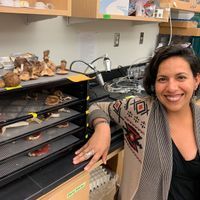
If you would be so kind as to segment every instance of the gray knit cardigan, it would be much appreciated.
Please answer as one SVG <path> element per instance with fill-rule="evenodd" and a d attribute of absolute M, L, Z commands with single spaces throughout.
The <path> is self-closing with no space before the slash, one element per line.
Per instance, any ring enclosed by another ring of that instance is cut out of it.
<path fill-rule="evenodd" d="M 124 138 L 125 142 L 124 149 L 124 164 L 122 180 L 120 188 L 119 199 L 124 200 L 167 200 L 171 181 L 172 171 L 172 144 L 169 132 L 169 128 L 165 110 L 158 100 L 155 100 L 149 97 L 143 98 L 137 97 L 134 97 L 122 100 L 118 100 L 112 103 L 106 102 L 101 102 L 93 104 L 90 108 L 89 122 L 91 126 L 93 120 L 98 117 L 103 117 L 109 121 L 112 120 L 121 126 L 124 132 Z M 197 145 L 200 153 L 200 108 L 192 102 L 191 105 L 194 120 L 194 127 Z"/>

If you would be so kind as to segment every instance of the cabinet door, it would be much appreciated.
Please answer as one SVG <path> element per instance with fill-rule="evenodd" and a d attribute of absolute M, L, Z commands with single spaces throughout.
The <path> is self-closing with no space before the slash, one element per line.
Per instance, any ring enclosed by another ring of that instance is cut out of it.
<path fill-rule="evenodd" d="M 0 13 L 9 13 L 28 14 L 49 15 L 60 16 L 70 16 L 71 14 L 71 1 L 73 0 L 45 0 L 41 1 L 33 0 L 26 0 L 27 4 L 23 4 L 22 2 L 24 1 L 19 2 L 19 4 L 13 3 L 16 1 L 12 1 L 14 2 L 9 4 L 7 3 L 1 3 L 0 8 Z"/>
<path fill-rule="evenodd" d="M 63 184 L 57 187 L 57 188 L 43 196 L 38 199 L 39 200 L 64 200 L 68 199 L 75 200 L 81 200 L 79 199 L 88 200 L 89 198 L 89 173 L 85 172 L 84 172 L 80 174 L 79 174 Z"/>

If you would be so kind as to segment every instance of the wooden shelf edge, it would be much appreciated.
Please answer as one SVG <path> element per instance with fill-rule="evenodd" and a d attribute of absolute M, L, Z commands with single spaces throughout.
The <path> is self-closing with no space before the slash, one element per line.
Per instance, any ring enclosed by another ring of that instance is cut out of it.
<path fill-rule="evenodd" d="M 160 5 L 161 8 L 171 8 L 172 10 L 176 10 L 181 11 L 179 10 L 186 11 L 195 12 L 195 10 L 196 9 L 192 8 L 191 9 L 190 2 L 178 1 L 171 1 L 173 2 L 167 1 L 166 3 L 166 0 L 161 0 L 159 5 Z"/>
<path fill-rule="evenodd" d="M 160 18 L 162 19 L 158 18 L 149 17 L 135 16 L 129 16 L 113 15 L 109 15 L 109 18 L 106 20 L 122 20 L 137 21 L 152 22 L 168 22 L 168 18 Z M 103 16 L 105 15 L 99 14 L 97 15 L 97 19 L 105 19 L 105 20 L 107 19 Z"/>
<path fill-rule="evenodd" d="M 173 35 L 188 36 L 200 36 L 200 28 L 190 28 L 186 29 L 180 28 L 174 28 L 172 29 L 172 33 Z M 170 29 L 166 27 L 160 27 L 159 33 L 162 34 L 170 34 Z"/>
<path fill-rule="evenodd" d="M 190 28 L 197 28 L 198 24 L 197 22 L 193 21 L 184 21 L 172 20 L 172 27 L 175 28 L 181 28 L 185 29 Z M 168 27 L 168 28 L 170 27 L 170 23 L 168 21 L 167 23 L 165 22 L 161 23 L 158 25 L 161 27 Z"/>
<path fill-rule="evenodd" d="M 113 153 L 108 154 L 107 159 L 108 161 L 110 159 L 122 151 L 123 151 L 124 148 L 123 147 L 119 147 L 119 148 L 112 152 Z M 103 161 L 101 160 L 100 159 L 97 163 L 96 162 L 92 168 L 93 169 L 101 165 L 102 163 L 103 165 Z"/>
<path fill-rule="evenodd" d="M 66 16 L 71 16 L 71 11 L 69 10 L 65 10 L 49 9 L 42 9 L 26 8 L 22 8 L 6 7 L 0 6 L 0 13 L 5 13 L 22 14 L 30 14 L 45 15 L 49 15 Z"/>

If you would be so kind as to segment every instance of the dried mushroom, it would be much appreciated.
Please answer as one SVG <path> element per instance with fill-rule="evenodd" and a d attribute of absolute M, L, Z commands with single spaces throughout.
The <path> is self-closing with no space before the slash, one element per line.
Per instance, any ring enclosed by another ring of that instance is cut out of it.
<path fill-rule="evenodd" d="M 23 71 L 20 75 L 20 80 L 22 81 L 26 81 L 30 80 L 30 76 L 28 71 Z"/>
<path fill-rule="evenodd" d="M 16 57 L 14 61 L 14 62 L 15 67 L 21 68 L 21 65 L 26 63 L 27 62 L 28 62 L 26 58 L 20 57 Z"/>
<path fill-rule="evenodd" d="M 19 77 L 16 73 L 12 72 L 10 72 L 6 73 L 3 77 L 3 79 L 5 83 L 5 87 L 14 87 L 19 85 L 20 83 L 21 82 Z"/>
<path fill-rule="evenodd" d="M 65 60 L 61 60 L 61 65 L 60 63 L 59 70 L 58 68 L 56 73 L 59 74 L 67 74 L 68 72 L 66 68 L 67 65 L 67 61 Z"/>
<path fill-rule="evenodd" d="M 51 95 L 47 96 L 47 97 L 45 101 L 46 106 L 47 105 L 51 105 L 51 106 L 59 104 L 60 100 L 58 96 L 54 95 Z"/>
<path fill-rule="evenodd" d="M 38 149 L 28 153 L 28 156 L 33 157 L 41 156 L 48 153 L 50 149 L 50 145 L 49 144 L 45 144 L 45 145 Z"/>
<path fill-rule="evenodd" d="M 5 83 L 4 80 L 1 79 L 0 82 L 0 88 L 1 88 L 5 87 Z"/>
<path fill-rule="evenodd" d="M 43 63 L 45 63 L 49 69 L 50 68 L 54 73 L 56 70 L 56 66 L 49 58 L 50 51 L 49 50 L 45 50 L 43 53 Z"/>
<path fill-rule="evenodd" d="M 31 70 L 31 76 L 35 76 L 40 77 L 41 75 L 42 70 L 43 72 L 44 67 L 40 61 L 37 61 L 33 63 L 33 66 Z"/>
<path fill-rule="evenodd" d="M 57 127 L 60 128 L 64 128 L 69 127 L 69 123 L 67 122 L 63 122 L 65 123 L 58 124 Z"/>
<path fill-rule="evenodd" d="M 14 62 L 15 68 L 13 71 L 15 73 L 19 74 L 23 72 L 24 71 L 29 71 L 32 66 L 31 67 L 31 63 L 29 63 L 27 59 L 22 57 L 16 57 Z"/>
<path fill-rule="evenodd" d="M 44 63 L 43 67 L 44 67 L 41 73 L 39 74 L 42 76 L 54 76 L 54 72 Z"/>
<path fill-rule="evenodd" d="M 31 141 L 39 139 L 41 136 L 41 132 L 36 132 L 38 133 L 35 133 L 26 137 L 25 139 L 29 141 Z"/>

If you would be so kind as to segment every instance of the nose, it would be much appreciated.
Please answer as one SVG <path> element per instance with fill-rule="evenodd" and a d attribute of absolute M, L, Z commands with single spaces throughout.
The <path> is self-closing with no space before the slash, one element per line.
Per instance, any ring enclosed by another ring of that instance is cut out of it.
<path fill-rule="evenodd" d="M 177 81 L 173 79 L 169 79 L 167 86 L 167 90 L 170 92 L 173 92 L 177 90 L 178 86 L 178 82 Z"/>

